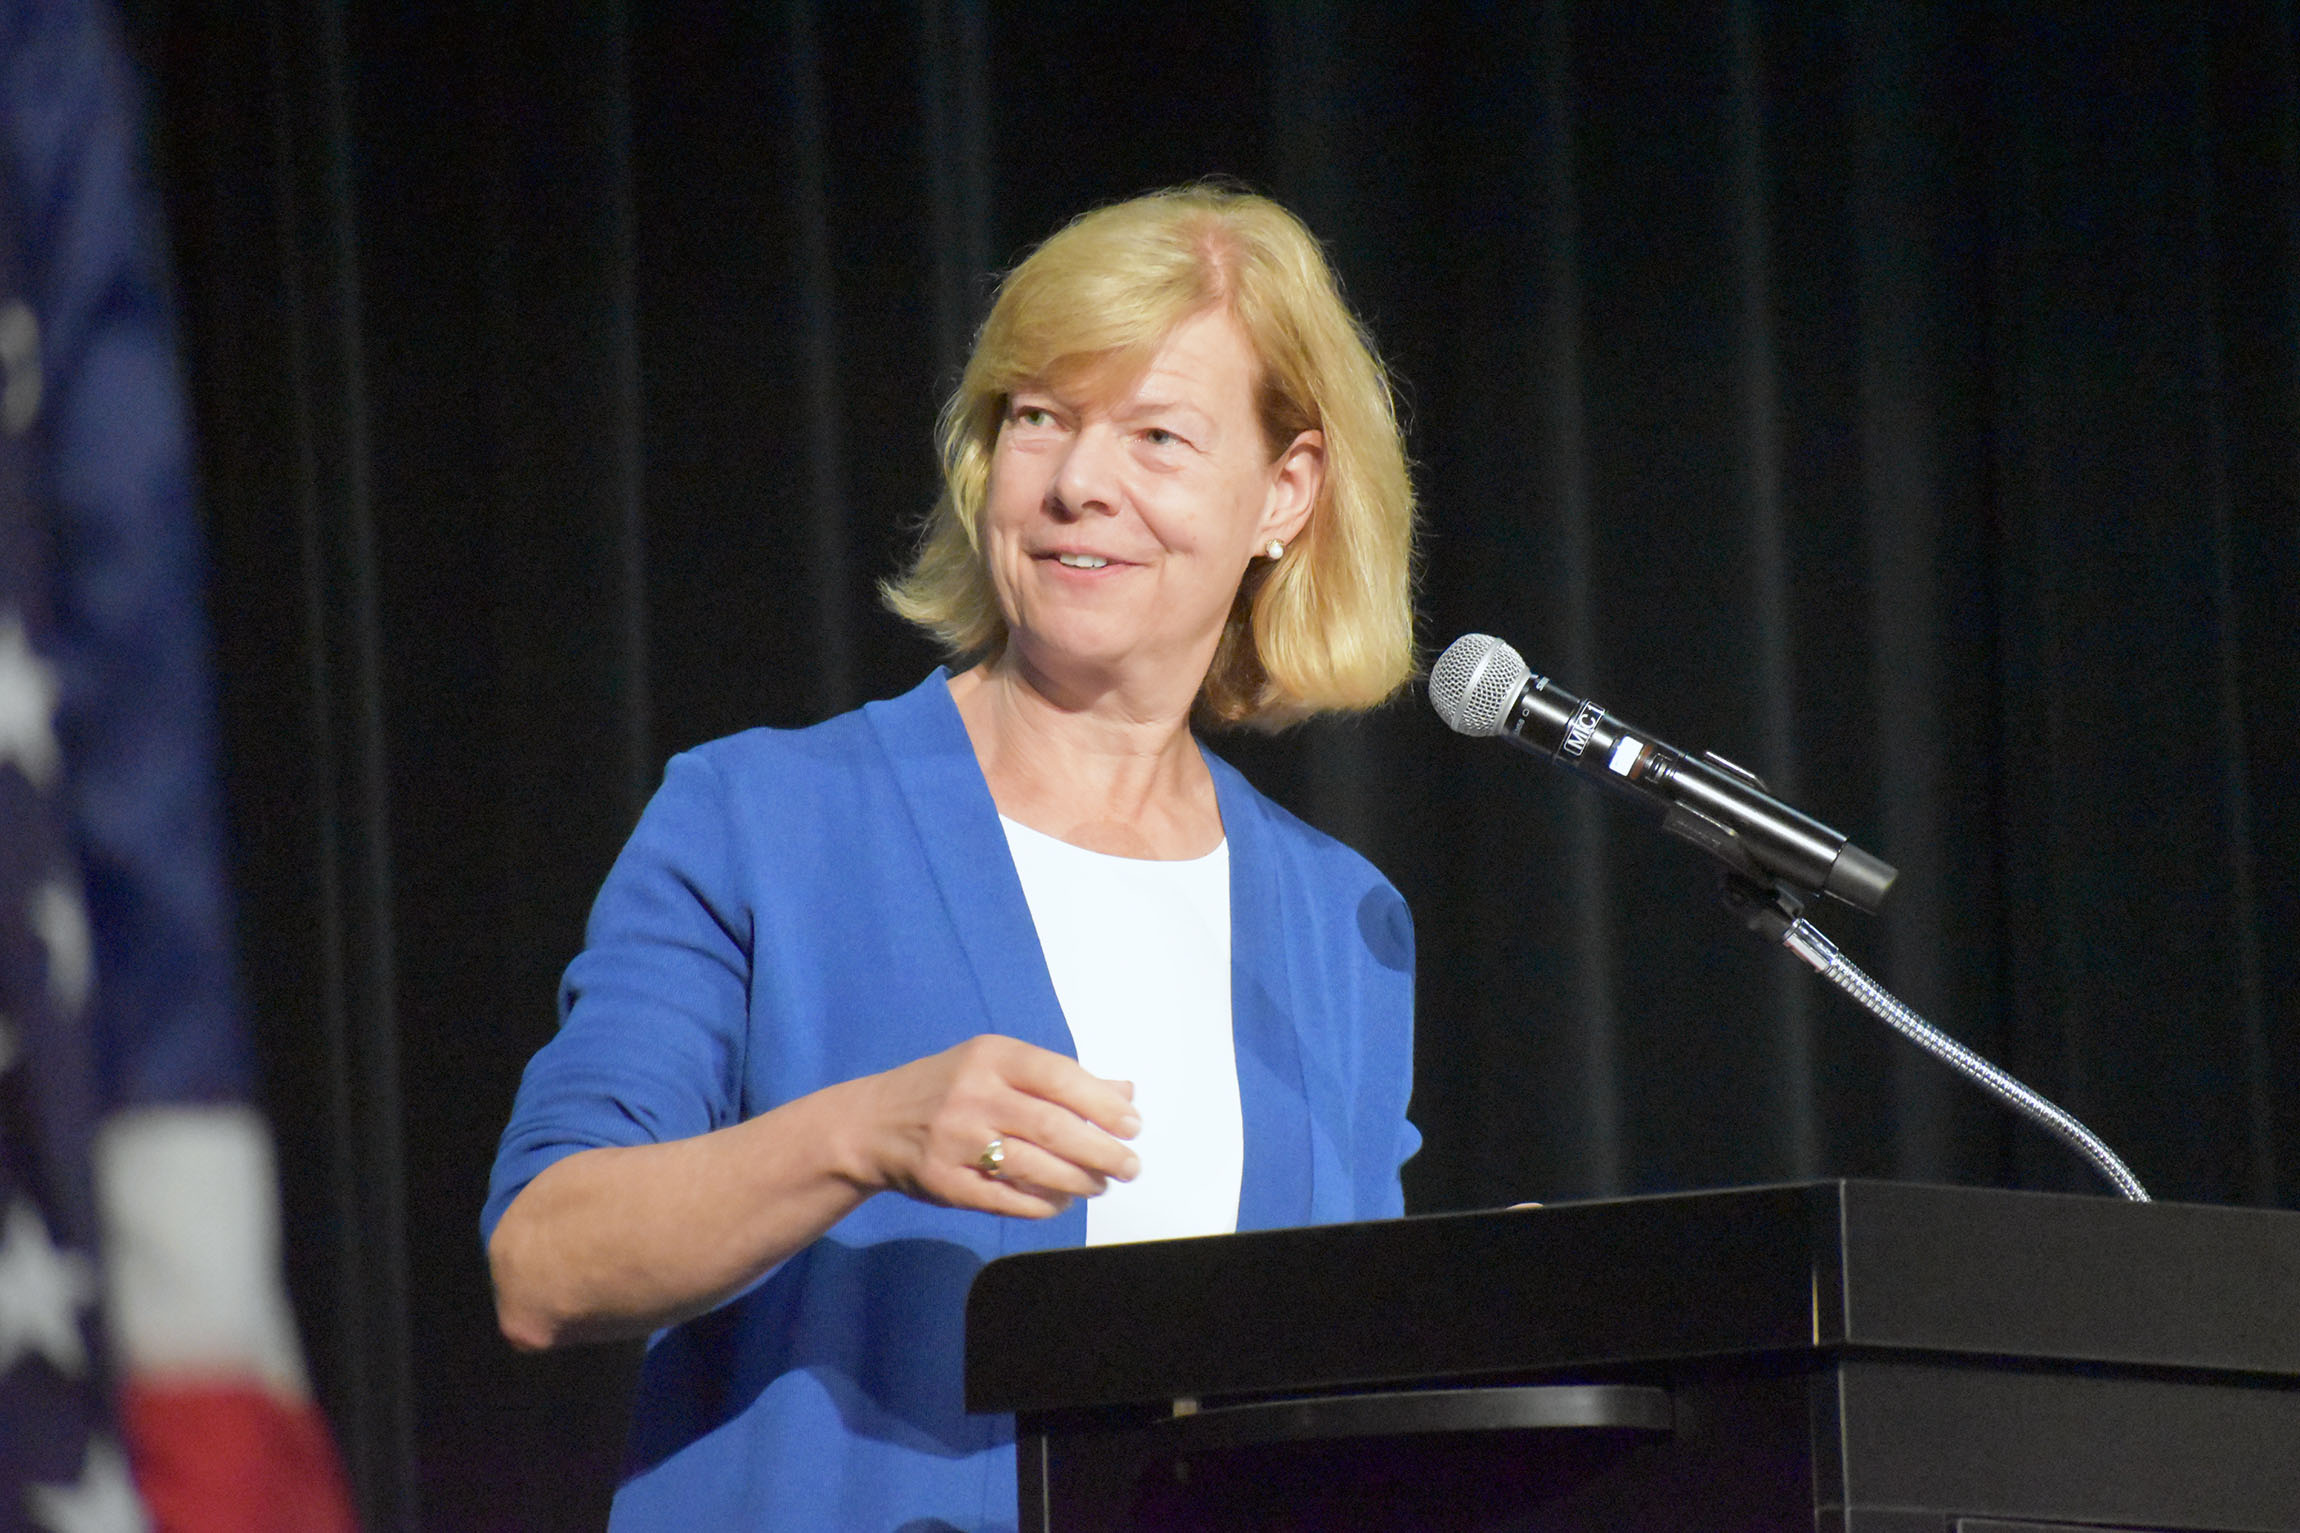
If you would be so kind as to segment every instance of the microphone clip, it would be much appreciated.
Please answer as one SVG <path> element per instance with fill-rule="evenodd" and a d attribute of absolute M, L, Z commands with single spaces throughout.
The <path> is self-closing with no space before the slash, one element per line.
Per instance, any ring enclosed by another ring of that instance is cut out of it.
<path fill-rule="evenodd" d="M 1720 874 L 1720 901 L 1750 930 L 1769 944 L 1783 944 L 1801 917 L 1809 896 L 1779 882 L 1770 883 L 1729 868 Z"/>

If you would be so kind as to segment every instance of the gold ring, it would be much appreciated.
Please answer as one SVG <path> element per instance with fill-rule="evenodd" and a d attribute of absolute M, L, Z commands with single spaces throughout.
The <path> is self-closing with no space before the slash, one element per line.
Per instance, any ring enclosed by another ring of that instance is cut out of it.
<path fill-rule="evenodd" d="M 1001 1137 L 993 1137 L 974 1161 L 974 1168 L 986 1176 L 995 1179 L 1003 1179 L 1003 1167 L 1006 1157 L 1005 1140 Z"/>

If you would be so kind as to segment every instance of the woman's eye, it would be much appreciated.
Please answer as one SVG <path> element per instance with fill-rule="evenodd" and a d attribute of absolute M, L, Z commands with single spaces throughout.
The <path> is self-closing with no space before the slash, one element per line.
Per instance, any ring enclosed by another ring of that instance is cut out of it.
<path fill-rule="evenodd" d="M 1183 439 L 1170 430 L 1158 427 L 1149 427 L 1142 433 L 1143 439 L 1148 445 L 1162 448 L 1182 445 Z"/>
<path fill-rule="evenodd" d="M 1053 417 L 1050 410 L 1043 406 L 1017 404 L 1010 412 L 1010 419 L 1013 424 L 1034 429 L 1044 428 L 1053 424 Z"/>

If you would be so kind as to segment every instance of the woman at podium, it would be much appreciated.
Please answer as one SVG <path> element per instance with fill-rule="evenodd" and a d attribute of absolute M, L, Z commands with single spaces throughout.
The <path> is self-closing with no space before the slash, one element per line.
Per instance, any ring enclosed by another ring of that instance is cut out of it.
<path fill-rule="evenodd" d="M 1276 728 L 1314 713 L 1374 706 L 1411 673 L 1411 492 L 1387 383 L 1312 237 L 1279 206 L 1232 190 L 1185 187 L 1083 215 L 1008 274 L 939 430 L 945 486 L 911 568 L 884 590 L 893 609 L 937 635 L 954 659 L 911 690 L 802 731 L 752 730 L 679 755 L 606 881 L 561 992 L 562 1028 L 525 1071 L 483 1216 L 502 1330 L 524 1348 L 652 1333 L 613 1528 L 996 1529 L 1015 1523 L 1011 1421 L 963 1412 L 960 1369 L 964 1294 L 984 1261 L 1029 1248 L 1397 1215 L 1407 1156 L 1413 941 L 1404 903 L 1374 867 L 1265 799 L 1196 739 L 1193 723 Z"/>

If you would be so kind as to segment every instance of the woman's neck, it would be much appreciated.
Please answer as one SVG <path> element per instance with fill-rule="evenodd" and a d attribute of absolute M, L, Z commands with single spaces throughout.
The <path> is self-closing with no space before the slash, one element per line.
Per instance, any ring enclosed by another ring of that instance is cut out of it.
<path fill-rule="evenodd" d="M 1115 689 L 1057 692 L 1008 653 L 952 678 L 949 687 L 998 810 L 1019 823 L 1082 847 L 1121 856 L 1165 860 L 1203 856 L 1220 843 L 1223 832 L 1212 780 L 1188 727 L 1189 698 L 1144 699 Z"/>

